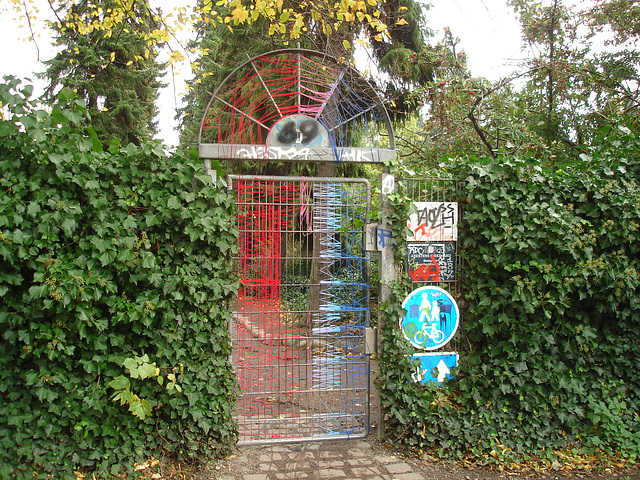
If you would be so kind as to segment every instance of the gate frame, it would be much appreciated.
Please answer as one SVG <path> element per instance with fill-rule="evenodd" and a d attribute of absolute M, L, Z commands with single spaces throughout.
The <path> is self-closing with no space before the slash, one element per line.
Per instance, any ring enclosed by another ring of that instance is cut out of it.
<path fill-rule="evenodd" d="M 372 254 L 364 246 L 365 229 L 367 221 L 362 227 L 362 242 L 368 287 L 366 299 L 366 310 L 365 323 L 361 337 L 362 347 L 358 354 L 366 358 L 365 391 L 363 416 L 365 420 L 362 433 L 353 434 L 343 433 L 329 436 L 290 438 L 280 438 L 253 440 L 239 440 L 237 445 L 283 444 L 282 443 L 327 441 L 343 439 L 354 439 L 365 438 L 370 434 L 372 421 L 371 410 L 371 401 L 372 391 L 376 385 L 372 382 L 371 355 L 377 352 L 377 329 L 371 328 L 371 270 Z M 297 183 L 306 182 L 316 184 L 359 184 L 364 185 L 366 193 L 366 212 L 368 217 L 371 207 L 371 183 L 367 178 L 279 176 L 230 174 L 227 177 L 226 187 L 229 191 L 233 191 L 235 182 L 243 179 L 263 181 L 271 181 Z M 229 332 L 232 333 L 234 316 L 229 323 Z M 236 367 L 231 354 L 229 358 L 230 363 L 235 370 Z"/>
<path fill-rule="evenodd" d="M 387 195 L 395 191 L 395 181 L 386 162 L 394 159 L 396 150 L 394 130 L 389 114 L 379 93 L 364 76 L 353 67 L 339 62 L 336 58 L 321 52 L 296 48 L 285 48 L 264 53 L 252 58 L 238 66 L 233 72 L 218 85 L 211 98 L 202 118 L 198 140 L 199 157 L 203 160 L 205 172 L 210 175 L 215 185 L 217 178 L 217 170 L 212 167 L 212 160 L 221 160 L 227 157 L 220 154 L 220 148 L 214 148 L 217 144 L 203 143 L 203 130 L 209 106 L 219 90 L 235 72 L 250 64 L 256 59 L 278 53 L 289 53 L 297 56 L 300 62 L 300 55 L 309 55 L 341 65 L 345 72 L 353 72 L 372 93 L 373 108 L 379 108 L 388 136 L 388 147 L 379 145 L 373 149 L 377 151 L 377 157 L 357 162 L 346 158 L 341 161 L 348 163 L 369 163 L 382 165 L 382 173 L 380 179 L 379 213 L 378 224 L 379 228 L 390 231 L 387 219 L 391 208 Z M 386 302 L 391 298 L 391 285 L 397 277 L 397 267 L 390 241 L 387 246 L 379 249 L 379 302 Z M 370 358 L 381 346 L 375 331 L 369 329 L 365 336 L 365 351 L 369 362 L 367 415 L 369 419 L 367 426 L 367 434 L 371 424 L 371 385 L 375 385 L 371 380 Z M 331 148 L 331 152 L 317 152 L 304 160 L 316 163 L 335 163 L 339 152 L 346 147 Z M 378 436 L 382 434 L 383 418 L 382 413 L 378 408 Z M 264 157 L 264 161 L 275 160 L 286 161 L 291 159 L 277 155 L 274 159 L 270 154 Z M 369 208 L 371 204 L 371 189 L 368 179 L 353 179 L 367 182 L 367 193 Z M 312 177 L 319 181 L 335 179 L 344 183 L 345 178 L 333 177 Z M 368 274 L 370 279 L 371 253 L 367 253 L 368 263 Z M 385 180 L 391 180 L 391 190 L 385 191 Z M 368 302 L 368 322 L 370 326 L 370 296 Z M 266 145 L 257 145 L 258 149 L 267 150 Z M 379 316 L 378 327 L 382 326 L 383 318 Z M 301 177 L 283 177 L 288 180 Z M 311 178 L 305 178 L 308 182 Z"/>

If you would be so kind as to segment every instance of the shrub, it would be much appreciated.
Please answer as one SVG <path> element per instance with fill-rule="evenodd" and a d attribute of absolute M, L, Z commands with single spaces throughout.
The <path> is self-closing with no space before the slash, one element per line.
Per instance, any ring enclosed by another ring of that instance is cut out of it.
<path fill-rule="evenodd" d="M 226 190 L 215 188 L 195 157 L 179 151 L 168 156 L 158 142 L 122 147 L 115 141 L 105 153 L 94 134 L 79 132 L 73 125 L 87 113 L 81 103 L 64 91 L 60 99 L 68 103 L 48 113 L 34 107 L 29 100 L 31 88 L 10 77 L 0 88 L 4 117 L 0 125 L 0 296 L 0 478 L 66 477 L 74 470 L 93 470 L 97 476 L 132 471 L 135 462 L 165 456 L 200 460 L 229 451 L 237 436 L 231 415 L 236 384 L 228 358 L 231 349 L 227 326 L 230 316 L 229 302 L 239 287 L 228 260 L 235 247 L 234 200 Z"/>
<path fill-rule="evenodd" d="M 465 213 L 460 225 L 459 242 L 464 261 L 463 289 L 468 307 L 464 313 L 459 343 L 464 346 L 455 378 L 438 387 L 425 388 L 410 381 L 411 366 L 405 355 L 411 352 L 395 328 L 395 319 L 405 314 L 396 307 L 413 286 L 405 284 L 395 285 L 396 301 L 386 307 L 388 318 L 384 331 L 381 384 L 389 437 L 410 447 L 452 458 L 468 456 L 482 462 L 519 461 L 528 456 L 552 456 L 555 449 L 573 450 L 585 455 L 617 455 L 636 461 L 640 453 L 640 373 L 636 365 L 640 354 L 640 222 L 637 215 L 640 210 L 640 142 L 627 128 L 607 132 L 602 145 L 563 170 L 548 170 L 533 158 L 466 159 L 447 167 L 467 185 L 460 199 Z M 397 195 L 399 209 L 405 211 L 401 195 Z"/>

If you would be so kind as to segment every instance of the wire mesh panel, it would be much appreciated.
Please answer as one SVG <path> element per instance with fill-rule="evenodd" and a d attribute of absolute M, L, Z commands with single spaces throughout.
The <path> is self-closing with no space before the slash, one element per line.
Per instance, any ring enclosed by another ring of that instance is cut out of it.
<path fill-rule="evenodd" d="M 413 244 L 424 251 L 427 244 L 429 255 L 434 255 L 434 260 L 429 265 L 438 264 L 437 269 L 423 269 L 421 274 L 413 274 L 412 279 L 416 288 L 428 285 L 439 287 L 447 291 L 457 300 L 461 298 L 460 283 L 460 277 L 462 273 L 460 252 L 457 246 L 457 223 L 462 214 L 460 205 L 457 201 L 461 187 L 458 181 L 439 178 L 404 178 L 403 182 L 405 186 L 405 195 L 424 210 L 420 219 L 417 223 L 421 223 L 418 227 L 429 234 L 435 234 L 432 239 L 425 235 L 422 239 L 423 243 Z M 437 227 L 445 224 L 449 225 L 455 223 L 455 234 L 448 235 L 448 230 L 439 231 Z M 451 222 L 442 217 L 455 215 L 455 222 Z M 455 339 L 448 348 L 457 349 L 458 345 Z M 407 265 L 407 271 L 411 272 L 411 265 Z M 445 256 L 445 261 L 437 261 Z M 408 243 L 408 251 L 412 245 Z M 408 257 L 407 262 L 411 261 Z"/>
<path fill-rule="evenodd" d="M 370 192 L 368 183 L 364 180 L 231 176 L 229 184 L 237 196 L 240 243 L 237 261 L 241 282 L 241 288 L 232 321 L 233 361 L 240 389 L 236 415 L 241 443 L 283 442 L 332 438 L 363 437 L 369 432 L 369 358 L 365 353 L 365 330 L 369 324 L 369 259 L 364 247 L 364 233 Z"/>

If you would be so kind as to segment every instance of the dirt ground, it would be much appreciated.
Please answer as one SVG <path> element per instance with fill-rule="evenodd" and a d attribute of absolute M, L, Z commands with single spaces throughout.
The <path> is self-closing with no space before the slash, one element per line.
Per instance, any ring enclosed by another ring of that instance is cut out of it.
<path fill-rule="evenodd" d="M 373 434 L 360 442 L 366 442 L 367 448 L 371 447 L 371 455 L 378 459 L 390 459 L 410 465 L 413 477 L 405 478 L 421 478 L 432 480 L 606 480 L 640 480 L 640 468 L 605 468 L 595 469 L 578 468 L 578 466 L 560 468 L 556 471 L 551 468 L 543 472 L 508 470 L 496 468 L 465 466 L 431 458 L 422 458 L 408 457 L 401 452 L 381 443 Z M 266 462 L 265 457 L 274 456 L 273 450 L 294 452 L 309 449 L 309 443 L 299 447 L 295 445 L 275 446 L 240 446 L 230 458 L 185 474 L 163 478 L 190 480 L 223 480 L 268 479 L 280 477 L 262 474 L 257 468 L 259 461 Z M 316 448 L 322 453 L 331 453 L 339 449 L 344 449 L 345 442 L 354 442 L 352 439 L 340 442 L 330 442 L 327 446 L 320 442 Z M 271 471 L 288 468 L 280 460 L 280 455 L 276 454 L 276 459 Z M 298 478 L 313 479 L 322 477 L 310 476 L 303 470 L 299 476 L 290 474 L 284 478 Z M 368 476 L 360 478 L 381 478 Z"/>
<path fill-rule="evenodd" d="M 427 478 L 431 478 L 439 480 L 499 480 L 510 479 L 563 480 L 596 480 L 611 479 L 640 480 L 640 468 L 606 468 L 599 471 L 595 469 L 590 470 L 575 468 L 570 469 L 566 468 L 541 472 L 529 471 L 520 471 L 512 469 L 466 466 L 428 457 L 424 458 L 405 458 L 402 452 L 398 452 L 388 446 L 382 444 L 376 439 L 368 439 L 374 443 L 376 449 L 393 453 L 399 457 L 403 457 Z"/>

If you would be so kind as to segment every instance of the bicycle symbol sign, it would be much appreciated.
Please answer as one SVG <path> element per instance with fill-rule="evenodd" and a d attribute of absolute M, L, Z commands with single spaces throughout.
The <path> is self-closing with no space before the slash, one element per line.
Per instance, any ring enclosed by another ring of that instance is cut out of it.
<path fill-rule="evenodd" d="M 425 350 L 435 350 L 447 344 L 452 338 L 458 328 L 459 320 L 459 309 L 453 297 L 447 292 L 439 287 L 425 286 L 415 290 L 405 298 L 402 304 L 407 313 L 400 321 L 400 326 L 404 335 L 415 347 Z"/>

